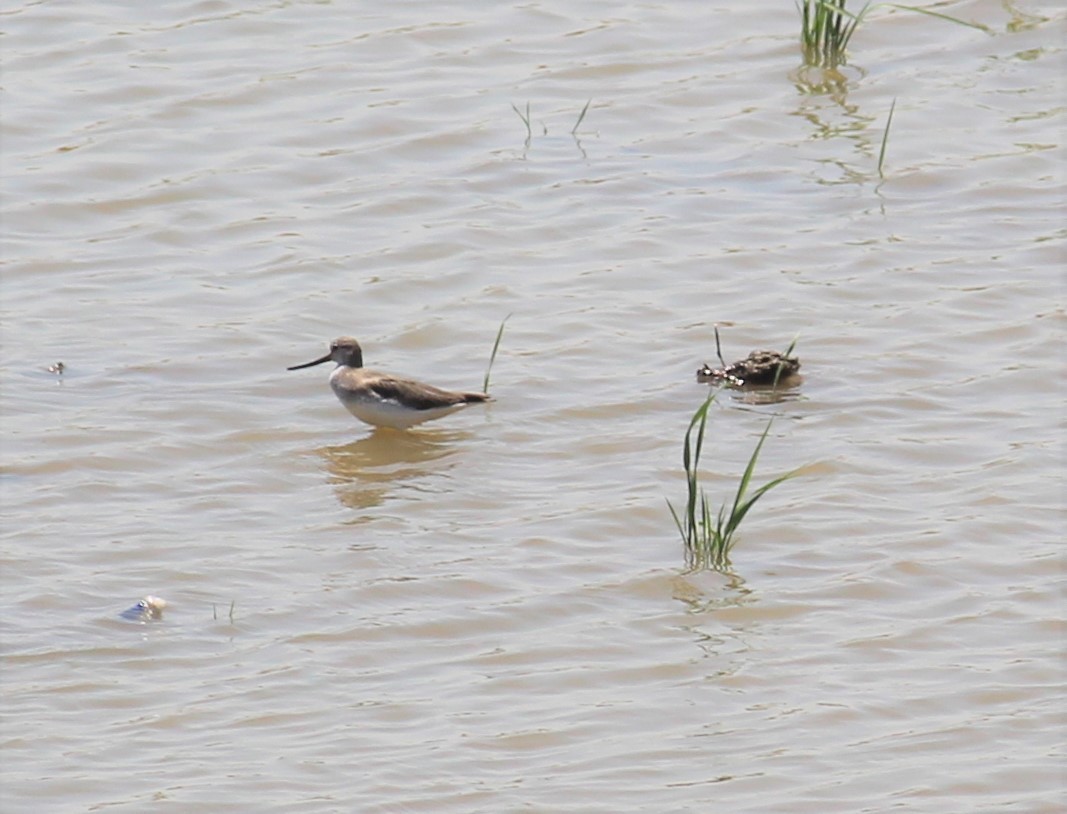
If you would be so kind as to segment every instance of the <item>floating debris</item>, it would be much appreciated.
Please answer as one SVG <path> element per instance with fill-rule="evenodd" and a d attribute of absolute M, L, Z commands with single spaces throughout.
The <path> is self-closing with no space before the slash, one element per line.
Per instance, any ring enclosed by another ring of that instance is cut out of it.
<path fill-rule="evenodd" d="M 777 351 L 763 350 L 755 350 L 750 353 L 747 358 L 717 369 L 705 364 L 697 371 L 697 380 L 701 382 L 722 383 L 735 387 L 777 385 L 789 384 L 789 379 L 796 376 L 800 368 L 799 358 L 788 356 Z"/>
<path fill-rule="evenodd" d="M 161 619 L 163 610 L 166 607 L 167 603 L 164 599 L 150 595 L 144 598 L 131 607 L 121 613 L 120 617 L 133 621 L 143 622 L 155 621 Z"/>
<path fill-rule="evenodd" d="M 62 361 L 58 361 L 48 367 L 47 371 L 56 375 L 62 375 L 65 370 L 65 365 Z"/>

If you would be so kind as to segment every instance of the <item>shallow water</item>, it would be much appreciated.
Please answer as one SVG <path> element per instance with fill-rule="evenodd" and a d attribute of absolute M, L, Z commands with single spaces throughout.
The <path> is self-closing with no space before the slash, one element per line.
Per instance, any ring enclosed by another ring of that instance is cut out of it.
<path fill-rule="evenodd" d="M 20 4 L 4 12 L 3 221 L 3 712 L 0 796 L 5 811 L 104 810 L 441 812 L 568 811 L 1060 811 L 1063 801 L 1064 12 L 1053 4 L 955 4 L 938 10 L 986 25 L 987 32 L 881 8 L 862 25 L 837 88 L 800 69 L 793 7 L 771 16 L 737 2 L 711 12 L 689 4 L 392 7 L 371 13 L 337 3 Z M 714 500 L 727 500 L 768 417 L 776 417 L 756 478 L 803 466 L 803 476 L 770 493 L 742 526 L 732 575 L 688 572 L 664 499 L 682 500 L 681 436 L 708 389 L 693 374 L 714 356 L 717 323 L 728 361 L 796 340 L 805 381 L 780 403 L 723 393 L 712 409 L 702 475 Z M 499 321 L 510 314 L 491 384 L 495 401 L 406 434 L 370 431 L 333 400 L 323 368 L 287 373 L 341 333 L 360 337 L 369 365 L 460 389 L 479 387 Z M 148 593 L 168 601 L 160 621 L 139 625 L 119 615 Z M 896 98 L 883 179 L 876 169 L 887 113 Z M 531 136 L 510 106 L 531 104 Z"/>

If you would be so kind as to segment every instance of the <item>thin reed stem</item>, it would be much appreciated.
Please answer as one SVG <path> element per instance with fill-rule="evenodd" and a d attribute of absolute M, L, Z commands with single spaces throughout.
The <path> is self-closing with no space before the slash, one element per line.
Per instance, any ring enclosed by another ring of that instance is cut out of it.
<path fill-rule="evenodd" d="M 888 137 L 895 109 L 896 97 L 892 102 L 882 140 L 878 163 L 878 172 L 880 177 L 884 178 L 883 168 L 887 145 Z"/>
<path fill-rule="evenodd" d="M 483 382 L 482 392 L 489 393 L 489 384 L 491 371 L 499 348 L 504 331 L 505 324 L 512 315 L 509 313 L 502 321 L 499 327 L 493 347 Z"/>
<path fill-rule="evenodd" d="M 591 104 L 591 99 L 587 101 L 587 102 L 583 108 L 576 122 L 571 131 L 572 135 L 576 133 L 579 127 L 584 119 Z"/>
<path fill-rule="evenodd" d="M 527 133 L 525 143 L 529 143 L 532 137 L 531 121 L 530 116 L 530 105 L 528 101 L 526 104 L 525 115 L 513 102 L 511 105 L 513 109 L 523 122 L 526 128 Z"/>

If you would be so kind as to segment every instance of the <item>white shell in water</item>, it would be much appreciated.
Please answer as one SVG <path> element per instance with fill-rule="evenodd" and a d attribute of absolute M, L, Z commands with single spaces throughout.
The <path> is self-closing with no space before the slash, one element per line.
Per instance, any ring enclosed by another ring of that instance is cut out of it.
<path fill-rule="evenodd" d="M 134 605 L 121 613 L 121 617 L 130 620 L 144 622 L 161 619 L 163 610 L 168 603 L 163 599 L 155 596 L 148 595 Z"/>

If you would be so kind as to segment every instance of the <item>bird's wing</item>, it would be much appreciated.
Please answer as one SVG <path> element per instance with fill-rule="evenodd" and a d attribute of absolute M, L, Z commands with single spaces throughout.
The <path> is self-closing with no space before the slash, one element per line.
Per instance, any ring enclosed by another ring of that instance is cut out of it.
<path fill-rule="evenodd" d="M 374 380 L 369 386 L 381 399 L 397 401 L 421 410 L 426 410 L 461 404 L 468 401 L 468 394 L 449 391 L 429 385 L 405 379 L 388 376 L 384 376 Z"/>

